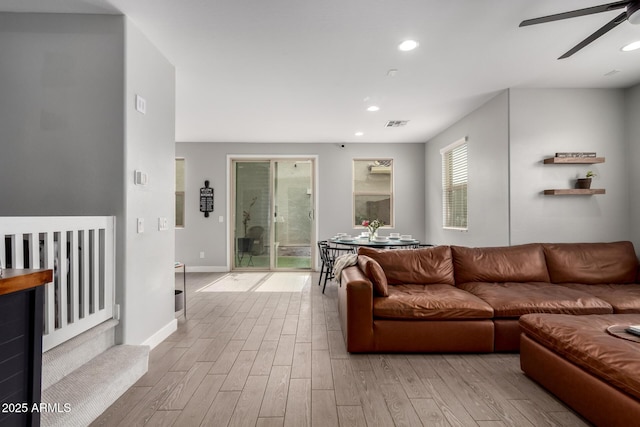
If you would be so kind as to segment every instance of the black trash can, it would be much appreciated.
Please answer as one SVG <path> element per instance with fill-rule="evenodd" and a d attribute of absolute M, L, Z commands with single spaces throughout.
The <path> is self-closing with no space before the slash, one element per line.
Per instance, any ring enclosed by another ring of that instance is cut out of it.
<path fill-rule="evenodd" d="M 175 290 L 175 312 L 178 312 L 184 309 L 184 294 L 183 290 Z"/>

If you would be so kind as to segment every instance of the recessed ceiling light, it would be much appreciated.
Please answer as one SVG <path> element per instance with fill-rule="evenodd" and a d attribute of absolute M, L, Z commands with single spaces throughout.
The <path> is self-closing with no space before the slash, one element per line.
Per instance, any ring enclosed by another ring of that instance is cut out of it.
<path fill-rule="evenodd" d="M 374 112 L 379 111 L 380 108 L 378 106 L 372 105 L 367 108 L 367 111 Z"/>
<path fill-rule="evenodd" d="M 355 135 L 356 136 L 363 136 L 364 134 L 365 133 L 358 131 L 360 132 L 356 132 Z"/>
<path fill-rule="evenodd" d="M 398 47 L 399 50 L 404 51 L 410 51 L 418 47 L 418 42 L 414 40 L 404 40 Z"/>
<path fill-rule="evenodd" d="M 621 50 L 626 52 L 635 50 L 640 49 L 640 40 L 633 42 L 623 47 L 622 48 Z"/>

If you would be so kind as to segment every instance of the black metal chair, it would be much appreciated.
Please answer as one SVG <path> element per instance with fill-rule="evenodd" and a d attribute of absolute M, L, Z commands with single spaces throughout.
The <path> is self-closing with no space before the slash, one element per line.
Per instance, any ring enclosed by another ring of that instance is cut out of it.
<path fill-rule="evenodd" d="M 410 247 L 413 249 L 418 249 L 425 248 L 429 248 L 435 246 L 432 244 L 425 244 L 419 243 L 421 244 L 417 244 Z"/>
<path fill-rule="evenodd" d="M 322 276 L 324 273 L 324 284 L 322 292 L 324 293 L 328 280 L 332 280 L 335 278 L 333 271 L 336 259 L 342 255 L 350 253 L 355 253 L 355 248 L 347 247 L 330 246 L 327 241 L 319 241 L 318 245 L 322 262 L 322 266 L 318 286 L 322 280 Z"/>
<path fill-rule="evenodd" d="M 329 245 L 327 241 L 325 241 L 327 240 L 317 241 L 318 251 L 321 261 L 321 266 L 318 284 L 319 287 L 321 285 L 322 279 L 323 274 L 325 274 L 325 264 L 326 266 L 324 247 L 328 247 Z"/>

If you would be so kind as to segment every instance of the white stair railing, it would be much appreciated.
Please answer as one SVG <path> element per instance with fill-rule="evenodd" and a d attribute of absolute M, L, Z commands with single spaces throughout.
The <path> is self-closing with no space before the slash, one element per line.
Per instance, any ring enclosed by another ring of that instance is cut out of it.
<path fill-rule="evenodd" d="M 113 317 L 115 294 L 115 216 L 103 217 L 0 217 L 0 259 L 4 268 L 44 268 L 54 270 L 54 281 L 45 285 L 43 352 L 50 349 Z"/>

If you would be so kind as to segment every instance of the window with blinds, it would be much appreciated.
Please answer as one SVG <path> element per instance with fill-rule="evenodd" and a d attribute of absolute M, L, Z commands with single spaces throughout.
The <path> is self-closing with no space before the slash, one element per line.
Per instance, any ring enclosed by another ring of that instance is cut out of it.
<path fill-rule="evenodd" d="M 443 209 L 443 228 L 447 229 L 468 230 L 467 194 L 468 178 L 467 169 L 467 141 L 466 137 L 441 150 L 442 160 Z"/>
<path fill-rule="evenodd" d="M 393 196 L 393 159 L 353 159 L 353 215 L 355 228 L 361 227 L 362 221 L 367 220 L 372 221 L 376 218 L 387 226 L 394 227 Z"/>

